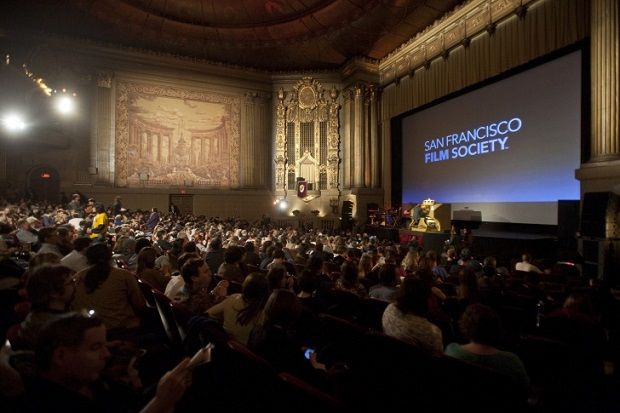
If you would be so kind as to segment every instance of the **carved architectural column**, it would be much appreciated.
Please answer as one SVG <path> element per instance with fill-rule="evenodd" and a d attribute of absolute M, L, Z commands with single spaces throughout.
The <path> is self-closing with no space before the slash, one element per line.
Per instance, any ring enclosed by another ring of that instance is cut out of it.
<path fill-rule="evenodd" d="M 275 165 L 275 191 L 284 193 L 286 189 L 285 184 L 285 170 L 286 160 L 285 151 L 286 147 L 285 126 L 285 121 L 286 109 L 284 104 L 284 100 L 286 95 L 282 87 L 280 88 L 277 95 L 278 101 L 276 109 L 276 147 L 274 159 Z"/>
<path fill-rule="evenodd" d="M 263 188 L 267 186 L 268 168 L 268 141 L 270 120 L 270 116 L 268 108 L 268 100 L 270 96 L 257 92 L 246 93 L 241 114 L 241 126 L 242 124 L 240 159 L 240 184 L 241 188 Z"/>
<path fill-rule="evenodd" d="M 370 117 L 369 121 L 370 129 L 370 160 L 371 182 L 371 188 L 380 188 L 381 184 L 380 180 L 381 178 L 380 151 L 378 135 L 378 107 L 377 109 L 378 93 L 377 88 L 373 84 L 370 88 L 369 96 L 370 98 Z"/>
<path fill-rule="evenodd" d="M 339 164 L 340 160 L 339 151 L 340 142 L 339 135 L 339 112 L 340 106 L 337 100 L 338 96 L 338 92 L 333 86 L 330 92 L 330 97 L 328 123 L 328 160 L 327 158 L 328 166 L 328 189 L 333 190 L 339 190 Z"/>
<path fill-rule="evenodd" d="M 349 189 L 352 185 L 352 164 L 351 160 L 352 156 L 352 113 L 354 92 L 348 89 L 343 95 L 343 128 L 344 132 L 343 153 L 344 154 L 343 158 L 344 162 L 343 169 L 343 187 Z"/>
<path fill-rule="evenodd" d="M 591 5 L 591 90 L 592 108 L 591 131 L 591 162 L 620 159 L 620 35 L 620 6 L 617 0 L 592 0 Z"/>
<path fill-rule="evenodd" d="M 114 182 L 114 172 L 112 166 L 114 162 L 114 113 L 113 74 L 108 72 L 98 72 L 96 80 L 96 86 L 93 98 L 93 108 L 91 122 L 90 172 L 97 173 L 96 182 L 104 184 L 110 184 Z M 126 183 L 119 182 L 120 187 Z"/>
<path fill-rule="evenodd" d="M 354 87 L 354 99 L 353 103 L 354 107 L 353 138 L 353 152 L 352 150 L 354 164 L 353 167 L 353 180 L 352 187 L 360 188 L 364 186 L 365 166 L 364 159 L 364 110 L 363 95 L 364 89 L 363 85 L 359 84 Z"/>

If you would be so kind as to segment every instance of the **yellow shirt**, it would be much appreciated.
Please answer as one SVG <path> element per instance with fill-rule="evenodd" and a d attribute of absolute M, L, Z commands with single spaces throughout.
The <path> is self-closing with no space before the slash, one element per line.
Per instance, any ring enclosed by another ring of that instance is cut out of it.
<path fill-rule="evenodd" d="M 92 226 L 93 231 L 101 225 L 103 225 L 103 230 L 97 233 L 93 232 L 91 235 L 91 238 L 96 238 L 100 236 L 105 236 L 107 232 L 108 222 L 108 218 L 106 213 L 104 212 L 105 213 L 100 213 L 96 215 L 93 221 Z"/>

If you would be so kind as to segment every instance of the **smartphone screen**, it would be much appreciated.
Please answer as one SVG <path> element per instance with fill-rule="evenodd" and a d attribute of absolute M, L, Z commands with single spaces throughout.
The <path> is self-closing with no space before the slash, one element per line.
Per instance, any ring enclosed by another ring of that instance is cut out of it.
<path fill-rule="evenodd" d="M 314 349 L 310 348 L 309 348 L 305 350 L 304 354 L 305 358 L 309 360 L 310 359 L 312 354 L 314 353 Z"/>

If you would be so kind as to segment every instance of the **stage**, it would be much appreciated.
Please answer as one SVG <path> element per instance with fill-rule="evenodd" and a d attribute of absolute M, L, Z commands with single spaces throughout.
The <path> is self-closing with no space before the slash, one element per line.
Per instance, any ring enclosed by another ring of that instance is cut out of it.
<path fill-rule="evenodd" d="M 513 259 L 518 259 L 523 252 L 529 252 L 535 257 L 551 257 L 556 255 L 558 239 L 555 235 L 524 232 L 490 230 L 486 229 L 472 230 L 472 242 L 471 251 L 473 255 L 480 259 L 489 256 L 494 256 L 501 262 L 509 262 Z M 435 250 L 440 254 L 450 237 L 449 232 L 431 232 L 413 231 L 405 229 L 389 228 L 378 226 L 367 226 L 366 231 L 369 235 L 373 235 L 380 239 L 387 239 L 405 246 L 413 241 L 426 250 Z"/>

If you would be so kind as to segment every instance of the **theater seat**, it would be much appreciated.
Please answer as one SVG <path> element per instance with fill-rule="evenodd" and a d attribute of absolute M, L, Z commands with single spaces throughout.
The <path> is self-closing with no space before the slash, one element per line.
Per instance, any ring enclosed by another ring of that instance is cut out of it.
<path fill-rule="evenodd" d="M 279 375 L 282 385 L 282 404 L 280 407 L 284 409 L 302 413 L 331 413 L 342 412 L 344 408 L 343 403 L 331 395 L 324 392 L 314 387 L 295 376 L 288 373 L 280 373 Z"/>
<path fill-rule="evenodd" d="M 178 322 L 171 302 L 164 294 L 154 289 L 151 290 L 156 303 L 157 310 L 159 314 L 161 322 L 171 347 L 175 352 L 181 352 L 182 348 L 182 342 L 181 327 Z"/>

